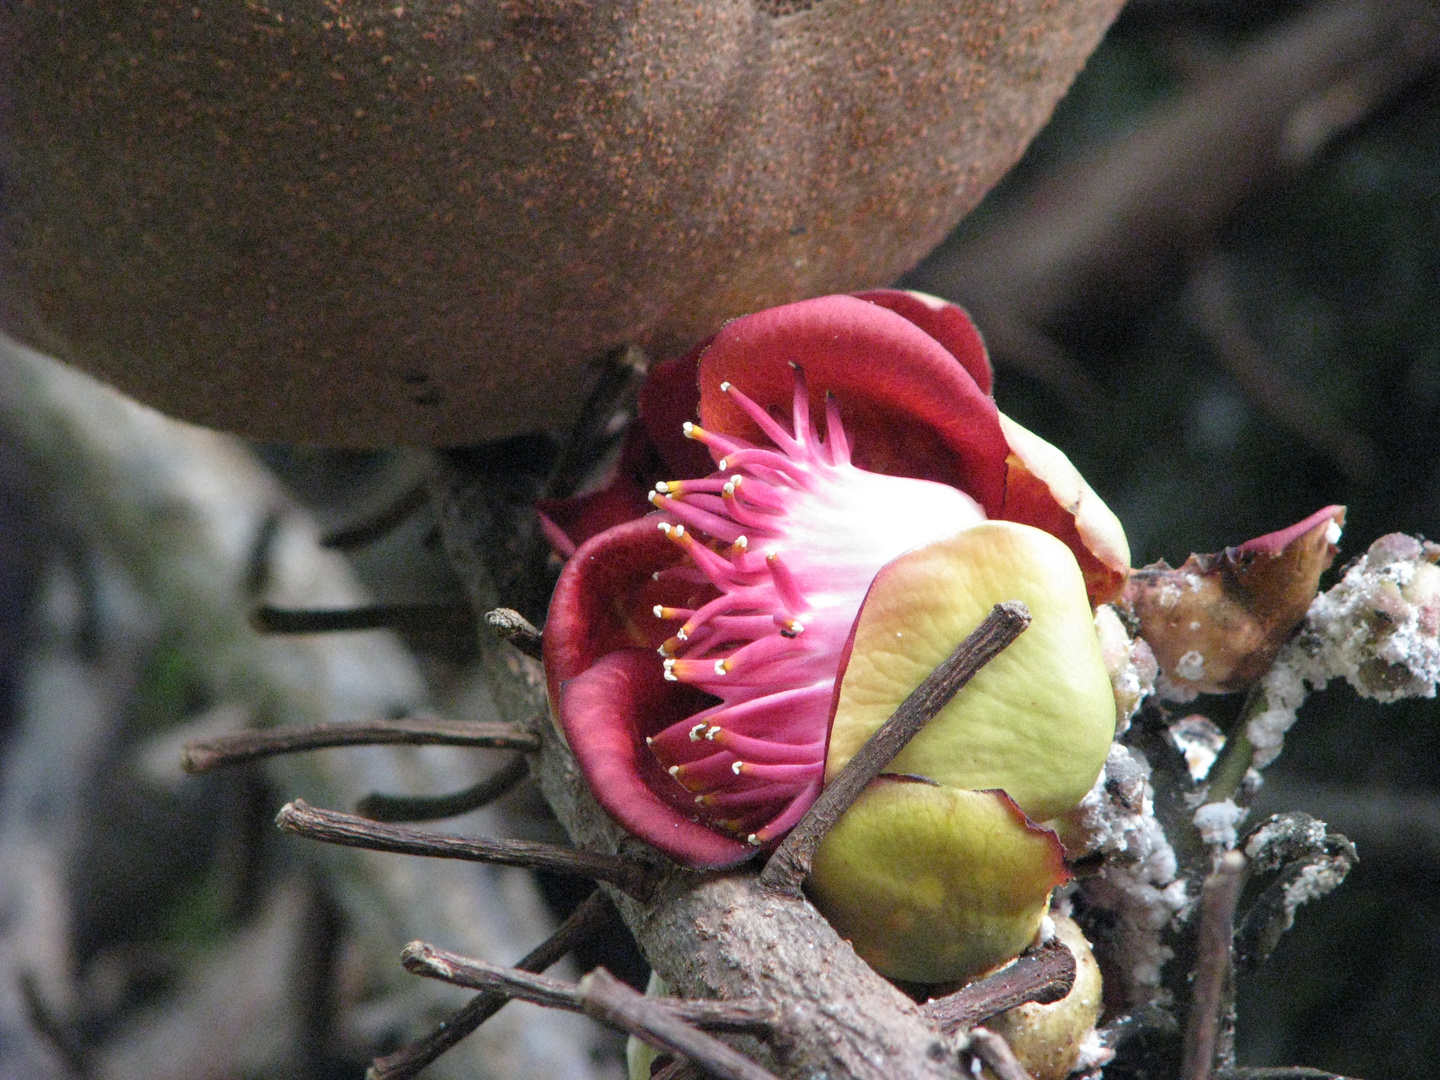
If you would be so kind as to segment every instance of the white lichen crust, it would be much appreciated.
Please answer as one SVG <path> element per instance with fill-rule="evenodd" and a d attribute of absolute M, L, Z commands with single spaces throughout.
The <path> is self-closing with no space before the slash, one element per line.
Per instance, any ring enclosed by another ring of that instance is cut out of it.
<path fill-rule="evenodd" d="M 1188 897 L 1185 879 L 1179 877 L 1176 855 L 1155 815 L 1150 765 L 1141 752 L 1116 742 L 1093 789 L 1070 816 L 1066 834 L 1067 848 L 1105 856 L 1101 872 L 1080 882 L 1077 890 L 1087 906 L 1109 912 L 1115 919 L 1106 951 L 1124 961 L 1118 972 L 1124 1002 L 1131 1007 L 1165 999 L 1160 972 L 1173 951 L 1162 943 L 1161 935 L 1172 919 L 1186 907 Z"/>
<path fill-rule="evenodd" d="M 1237 805 L 1233 799 L 1228 798 L 1221 801 L 1203 804 L 1194 812 L 1193 821 L 1202 840 L 1207 844 L 1221 846 L 1225 851 L 1234 848 L 1237 838 L 1237 827 L 1247 813 L 1247 809 Z"/>
<path fill-rule="evenodd" d="M 1271 670 L 1261 679 L 1246 735 L 1255 748 L 1254 766 L 1261 769 L 1279 754 L 1284 737 L 1309 691 L 1321 689 L 1333 678 L 1344 678 L 1362 695 L 1385 703 L 1412 697 L 1433 698 L 1440 679 L 1440 565 L 1440 546 L 1400 534 L 1392 534 L 1375 541 L 1365 555 L 1349 567 L 1339 583 L 1314 599 L 1300 633 L 1283 647 Z"/>

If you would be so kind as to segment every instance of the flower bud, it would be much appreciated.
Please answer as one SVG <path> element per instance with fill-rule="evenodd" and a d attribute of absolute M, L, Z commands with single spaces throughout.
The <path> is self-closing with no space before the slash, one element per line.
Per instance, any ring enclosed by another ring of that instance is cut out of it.
<path fill-rule="evenodd" d="M 926 984 L 965 979 L 1017 954 L 1030 942 L 1048 906 L 1051 889 L 1068 878 L 1061 842 L 1052 830 L 1035 825 L 1070 810 L 1089 792 L 1109 750 L 1115 728 L 1115 703 L 1079 567 L 1063 542 L 1037 529 L 1008 522 L 985 522 L 900 556 L 880 570 L 859 613 L 837 699 L 825 772 L 832 778 L 906 697 L 1002 599 L 1020 599 L 1031 609 L 1032 623 L 1022 635 L 981 670 L 890 763 L 887 772 L 839 820 L 818 851 L 809 887 L 816 905 L 874 968 L 893 978 Z"/>
<path fill-rule="evenodd" d="M 922 984 L 946 983 L 970 978 L 1018 954 L 1034 940 L 1054 887 L 1069 878 L 1056 834 L 1033 824 L 1004 792 L 960 790 L 913 777 L 886 775 L 876 779 L 829 833 L 816 855 L 807 888 L 816 906 L 869 964 L 887 977 Z"/>
<path fill-rule="evenodd" d="M 1229 693 L 1247 688 L 1269 668 L 1280 648 L 1299 625 L 1316 594 L 1320 577 L 1333 561 L 1344 520 L 1344 506 L 1330 506 L 1288 528 L 1209 555 L 1194 554 L 1177 570 L 1162 561 L 1131 573 L 1120 603 L 1138 620 L 1141 636 L 1148 642 L 1167 681 L 1167 695 L 1185 701 L 1199 693 Z"/>

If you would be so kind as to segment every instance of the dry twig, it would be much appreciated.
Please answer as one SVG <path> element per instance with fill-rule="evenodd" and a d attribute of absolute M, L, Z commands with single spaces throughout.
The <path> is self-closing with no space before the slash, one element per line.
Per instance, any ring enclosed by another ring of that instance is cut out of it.
<path fill-rule="evenodd" d="M 1075 958 L 1069 949 L 1057 941 L 1025 954 L 999 972 L 974 982 L 947 996 L 929 1001 L 923 1007 L 926 1016 L 944 1033 L 951 1034 L 974 1026 L 994 1016 L 1025 1003 L 1049 1004 L 1062 999 L 1071 991 L 1076 974 Z"/>
<path fill-rule="evenodd" d="M 713 1037 L 692 1027 L 666 1009 L 657 999 L 647 998 L 613 977 L 603 968 L 597 968 L 579 981 L 578 990 L 585 1013 L 598 1021 L 628 1033 L 656 1048 L 688 1059 L 719 1080 L 777 1080 L 773 1074 Z"/>
<path fill-rule="evenodd" d="M 587 877 L 613 885 L 626 894 L 643 901 L 649 894 L 656 879 L 652 867 L 616 856 L 550 844 L 519 840 L 463 837 L 422 831 L 399 825 L 380 823 L 353 815 L 311 807 L 302 800 L 295 800 L 281 808 L 275 822 L 281 831 L 340 845 L 386 852 L 511 865 Z"/>
<path fill-rule="evenodd" d="M 474 1031 L 511 999 L 500 992 L 486 991 L 477 995 L 425 1037 L 371 1063 L 366 1075 L 367 1080 L 409 1080 L 452 1047 Z M 547 940 L 528 953 L 516 966 L 521 971 L 540 972 L 556 963 L 578 943 L 592 937 L 616 916 L 614 910 L 602 892 L 597 891 L 576 909 Z"/>
<path fill-rule="evenodd" d="M 1192 1002 L 1186 1027 L 1181 1080 L 1212 1080 L 1221 1010 L 1230 973 L 1234 915 L 1246 865 L 1245 856 L 1232 850 L 1221 857 L 1213 873 L 1205 880 L 1202 890 Z"/>
<path fill-rule="evenodd" d="M 421 718 L 410 718 L 236 732 L 214 738 L 187 743 L 182 752 L 182 765 L 187 773 L 201 773 L 223 766 L 236 765 L 271 756 L 325 748 L 374 745 L 447 745 L 536 751 L 540 745 L 539 737 L 528 725 L 512 723 L 456 721 Z"/>
<path fill-rule="evenodd" d="M 579 984 L 488 963 L 456 954 L 416 940 L 405 947 L 401 963 L 413 973 L 474 989 L 491 991 L 545 1007 L 579 1012 L 584 1010 L 584 998 Z M 651 1000 L 667 1013 L 690 1025 L 707 1030 L 768 1034 L 777 1023 L 778 1012 L 772 1005 L 758 1000 L 728 1001 L 658 997 Z"/>
<path fill-rule="evenodd" d="M 350 522 L 326 532 L 321 539 L 321 546 L 339 550 L 352 550 L 372 543 L 388 534 L 425 506 L 430 496 L 423 476 Z"/>
<path fill-rule="evenodd" d="M 1033 1080 L 1030 1074 L 1019 1061 L 1005 1039 L 999 1034 L 982 1027 L 975 1027 L 969 1033 L 969 1049 L 984 1062 L 999 1080 Z"/>
<path fill-rule="evenodd" d="M 505 795 L 529 776 L 529 767 L 524 757 L 519 754 L 493 774 L 460 791 L 436 796 L 402 796 L 371 792 L 357 803 L 355 811 L 360 816 L 383 822 L 408 822 L 436 820 L 465 814 L 484 806 Z"/>
<path fill-rule="evenodd" d="M 690 1060 L 683 1058 L 671 1058 L 670 1062 L 653 1075 L 651 1080 L 703 1080 L 703 1074 Z"/>
<path fill-rule="evenodd" d="M 523 654 L 537 661 L 542 659 L 542 633 L 516 610 L 501 607 L 487 611 L 483 618 L 487 626 L 501 638 L 508 642 Z"/>
<path fill-rule="evenodd" d="M 251 611 L 250 621 L 256 631 L 271 634 L 297 634 L 341 632 L 386 629 L 402 632 L 440 632 L 473 633 L 475 623 L 473 609 L 465 602 L 373 604 L 341 609 L 289 609 L 263 605 Z"/>

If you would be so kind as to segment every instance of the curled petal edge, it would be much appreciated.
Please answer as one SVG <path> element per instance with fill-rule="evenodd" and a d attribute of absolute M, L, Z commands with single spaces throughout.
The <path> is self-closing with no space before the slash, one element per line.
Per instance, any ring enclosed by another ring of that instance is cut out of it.
<path fill-rule="evenodd" d="M 1068 544 L 1079 563 L 1092 607 L 1111 601 L 1121 593 L 1130 569 L 1130 552 L 1122 524 L 1061 450 L 1001 413 L 1000 424 L 1008 444 L 1006 488 L 1000 518 L 1038 527 Z"/>
<path fill-rule="evenodd" d="M 673 787 L 677 804 L 690 797 L 662 769 L 643 744 L 643 730 L 657 731 L 698 710 L 698 693 L 688 687 L 663 681 L 658 675 L 659 661 L 652 651 L 635 648 L 612 652 L 560 686 L 557 712 L 578 764 L 599 804 L 626 830 L 694 870 L 732 866 L 751 857 L 756 849 L 691 820 L 658 793 Z"/>
<path fill-rule="evenodd" d="M 668 632 L 663 623 L 647 616 L 654 603 L 677 603 L 653 577 L 653 573 L 684 560 L 684 554 L 656 528 L 662 515 L 653 514 L 622 523 L 582 543 L 564 567 L 553 593 L 543 639 L 543 659 L 552 706 L 558 699 L 559 684 L 578 676 L 606 653 L 628 647 L 657 648 Z"/>

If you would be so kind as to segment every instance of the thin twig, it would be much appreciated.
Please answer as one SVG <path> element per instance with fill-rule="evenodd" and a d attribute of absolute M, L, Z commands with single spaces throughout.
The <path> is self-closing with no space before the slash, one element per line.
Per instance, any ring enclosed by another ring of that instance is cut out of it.
<path fill-rule="evenodd" d="M 412 941 L 402 950 L 401 963 L 410 973 L 473 989 L 497 992 L 509 998 L 522 1000 L 547 1008 L 581 1012 L 579 995 L 575 984 L 539 974 L 491 964 L 444 950 L 421 941 Z"/>
<path fill-rule="evenodd" d="M 604 448 L 617 440 L 612 420 L 619 413 L 633 414 L 640 384 L 643 380 L 645 360 L 643 352 L 634 345 L 620 345 L 603 357 L 597 379 L 590 391 L 582 411 L 564 440 L 546 481 L 543 496 L 550 499 L 567 498 L 573 494 L 597 459 L 602 458 Z"/>
<path fill-rule="evenodd" d="M 721 1080 L 776 1080 L 773 1074 L 725 1044 L 683 1021 L 657 999 L 646 997 L 613 977 L 603 968 L 596 968 L 577 984 L 584 1012 L 596 1020 L 635 1036 L 655 1048 L 690 1059 L 704 1071 Z"/>
<path fill-rule="evenodd" d="M 1232 850 L 1221 857 L 1213 873 L 1206 878 L 1201 893 L 1196 962 L 1192 1001 L 1185 1034 L 1181 1080 L 1212 1080 L 1219 1023 L 1219 1014 L 1230 969 L 1234 914 L 1246 864 L 1245 856 Z"/>
<path fill-rule="evenodd" d="M 462 956 L 416 940 L 402 951 L 402 963 L 412 973 L 475 989 L 492 991 L 545 1007 L 579 1012 L 583 1010 L 583 996 L 578 984 Z M 730 1001 L 660 997 L 652 1000 L 667 1013 L 686 1023 L 702 1029 L 768 1034 L 776 1024 L 777 1012 L 772 1005 L 758 1000 Z"/>
<path fill-rule="evenodd" d="M 357 803 L 355 813 L 363 817 L 382 822 L 405 822 L 428 821 L 458 816 L 482 807 L 503 796 L 529 776 L 529 767 L 525 757 L 517 755 L 499 770 L 464 790 L 437 796 L 402 796 L 371 792 Z"/>
<path fill-rule="evenodd" d="M 983 1022 L 991 1017 L 1025 1003 L 1050 1004 L 1067 996 L 1074 984 L 1076 968 L 1074 956 L 1062 943 L 1055 941 L 1020 957 L 1012 964 L 997 973 L 976 981 L 947 996 L 929 1001 L 922 1007 L 926 1015 L 944 1034 L 951 1034 Z"/>
<path fill-rule="evenodd" d="M 502 1008 L 511 999 L 502 993 L 486 991 L 478 994 L 426 1036 L 388 1055 L 374 1060 L 367 1071 L 365 1080 L 409 1080 L 468 1035 Z M 519 961 L 516 967 L 521 971 L 541 972 L 560 960 L 580 941 L 591 938 L 616 917 L 614 909 L 602 892 L 597 890 L 570 915 L 553 934 Z"/>
<path fill-rule="evenodd" d="M 1022 601 L 1008 601 L 996 605 L 977 629 L 962 641 L 947 659 L 934 669 L 854 755 L 771 856 L 759 878 L 761 886 L 783 895 L 799 897 L 802 882 L 809 873 L 815 852 L 834 823 L 916 733 L 926 725 L 981 668 L 1017 638 L 1030 623 L 1031 616 Z"/>
<path fill-rule="evenodd" d="M 38 977 L 33 971 L 23 970 L 17 980 L 24 1012 L 24 1018 L 39 1035 L 46 1040 L 75 1076 L 85 1076 L 91 1072 L 90 1051 L 72 1023 L 67 1023 L 55 1014 L 41 992 Z"/>
<path fill-rule="evenodd" d="M 1019 1061 L 1006 1040 L 999 1034 L 982 1027 L 975 1027 L 969 1031 L 969 1049 L 986 1064 L 998 1080 L 1033 1080 L 1032 1076 Z"/>
<path fill-rule="evenodd" d="M 474 838 L 426 832 L 400 825 L 380 823 L 353 815 L 313 807 L 297 799 L 281 808 L 275 823 L 283 831 L 330 843 L 370 850 L 511 865 L 582 876 L 605 882 L 644 902 L 652 889 L 657 874 L 651 867 L 616 856 L 551 844 L 511 839 Z"/>
<path fill-rule="evenodd" d="M 250 623 L 257 632 L 275 634 L 295 634 L 341 632 L 386 629 L 404 632 L 473 632 L 475 624 L 474 611 L 467 602 L 436 602 L 432 603 L 402 603 L 366 605 L 341 609 L 288 609 L 265 605 L 252 609 Z"/>
<path fill-rule="evenodd" d="M 1250 720 L 1268 707 L 1264 692 L 1257 686 L 1251 690 L 1242 707 L 1240 716 L 1207 774 L 1206 802 L 1220 802 L 1240 795 L 1245 777 L 1254 760 L 1255 748 L 1246 734 Z"/>
<path fill-rule="evenodd" d="M 537 660 L 542 660 L 542 634 L 533 624 L 517 611 L 509 608 L 496 608 L 485 613 L 483 620 L 490 629 L 525 655 Z"/>
<path fill-rule="evenodd" d="M 320 542 L 323 547 L 340 550 L 349 550 L 365 546 L 387 535 L 426 505 L 429 497 L 425 479 L 421 478 L 366 514 L 353 521 L 336 527 L 323 535 Z"/>
<path fill-rule="evenodd" d="M 187 743 L 181 752 L 184 771 L 197 774 L 222 766 L 239 764 L 265 757 L 324 748 L 371 745 L 448 745 L 536 751 L 541 743 L 537 734 L 527 725 L 510 723 L 457 721 L 423 718 L 395 719 L 235 732 L 213 738 Z"/>

